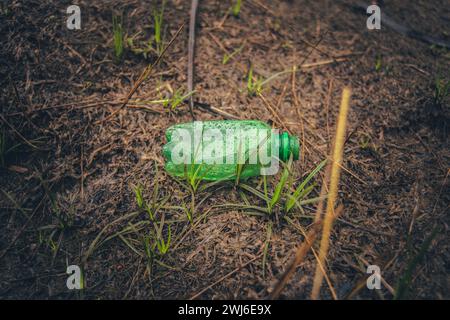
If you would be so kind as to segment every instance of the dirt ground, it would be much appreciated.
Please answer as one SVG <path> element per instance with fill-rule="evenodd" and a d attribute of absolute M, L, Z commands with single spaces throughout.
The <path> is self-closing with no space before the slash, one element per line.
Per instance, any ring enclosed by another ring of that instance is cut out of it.
<path fill-rule="evenodd" d="M 188 27 L 184 29 L 125 109 L 119 106 L 144 68 L 157 59 L 154 51 L 145 56 L 127 48 L 120 62 L 114 61 L 111 14 L 122 14 L 125 35 L 143 43 L 153 34 L 152 12 L 159 3 L 139 0 L 123 1 L 74 1 L 82 8 L 82 30 L 69 30 L 65 27 L 66 9 L 73 1 L 2 0 L 0 18 L 1 131 L 0 196 L 0 298 L 51 299 L 265 299 L 292 259 L 295 249 L 304 239 L 300 229 L 309 227 L 317 205 L 311 204 L 289 215 L 290 224 L 281 209 L 270 217 L 251 215 L 223 204 L 265 204 L 238 185 L 220 184 L 195 193 L 194 224 L 178 206 L 191 203 L 191 194 L 164 171 L 161 150 L 165 142 L 164 131 L 170 125 L 192 120 L 186 102 L 172 110 L 168 105 L 147 102 L 171 96 L 175 92 L 186 92 Z M 290 1 L 244 0 L 238 18 L 229 13 L 231 1 L 200 1 L 196 44 L 194 110 L 197 120 L 224 118 L 199 105 L 213 106 L 243 119 L 259 119 L 299 136 L 302 146 L 301 160 L 293 164 L 294 185 L 300 181 L 330 153 L 342 88 L 350 85 L 352 96 L 339 197 L 345 210 L 333 229 L 326 273 L 339 299 L 392 299 L 401 286 L 405 289 L 402 298 L 425 299 L 450 299 L 449 205 L 450 201 L 450 96 L 436 95 L 436 81 L 450 81 L 450 50 L 400 34 L 383 25 L 381 30 L 366 29 L 367 15 L 348 1 Z M 382 11 L 405 26 L 450 42 L 450 7 L 443 1 L 383 1 Z M 145 254 L 145 240 L 150 228 L 145 213 L 139 212 L 133 189 L 140 184 L 145 198 L 166 201 L 158 214 L 168 221 L 161 234 L 167 240 L 169 225 L 172 239 L 168 253 L 150 260 Z M 308 299 L 317 260 L 310 252 L 282 293 L 282 299 Z M 166 45 L 181 25 L 189 21 L 190 1 L 168 0 L 164 11 L 163 38 Z M 275 73 L 303 65 L 296 73 L 286 72 L 264 85 L 261 96 L 249 96 L 246 88 L 249 69 L 252 64 L 255 77 L 266 79 Z M 80 292 L 66 289 L 66 267 L 73 264 L 82 266 L 87 287 Z M 365 288 L 366 265 L 379 265 L 384 281 L 381 291 Z M 333 299 L 328 284 L 323 282 L 320 298 Z M 318 196 L 324 172 L 320 172 L 311 196 Z M 246 183 L 261 190 L 260 177 Z M 272 190 L 280 174 L 269 179 Z M 226 64 L 223 56 L 234 53 Z"/>

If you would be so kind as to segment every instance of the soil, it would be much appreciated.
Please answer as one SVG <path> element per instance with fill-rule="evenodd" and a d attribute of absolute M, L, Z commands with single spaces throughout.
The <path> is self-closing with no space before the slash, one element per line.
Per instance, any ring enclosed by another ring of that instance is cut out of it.
<path fill-rule="evenodd" d="M 279 205 L 271 216 L 256 215 L 223 204 L 246 204 L 266 206 L 261 200 L 234 183 L 215 185 L 195 193 L 194 224 L 189 222 L 181 206 L 191 207 L 191 192 L 165 172 L 161 149 L 165 142 L 164 130 L 172 124 L 192 121 L 187 102 L 175 107 L 147 102 L 171 97 L 176 91 L 186 93 L 188 31 L 186 26 L 125 108 L 120 105 L 145 67 L 157 59 L 155 49 L 145 56 L 126 45 L 123 58 L 116 62 L 113 47 L 112 14 L 122 14 L 125 35 L 141 48 L 153 34 L 152 12 L 160 3 L 137 0 L 127 1 L 77 1 L 82 13 L 82 30 L 67 30 L 66 25 L 68 1 L 1 1 L 0 30 L 3 39 L 0 51 L 0 132 L 4 147 L 0 147 L 0 297 L 32 299 L 262 299 L 268 296 L 304 239 L 300 229 L 309 229 L 317 204 L 306 204 L 289 215 L 291 223 Z M 449 287 L 450 121 L 450 95 L 436 96 L 436 81 L 450 81 L 450 51 L 401 34 L 383 25 L 380 31 L 366 29 L 367 15 L 348 1 L 287 1 L 244 0 L 238 18 L 230 14 L 230 1 L 200 1 L 195 59 L 194 112 L 197 120 L 224 119 L 206 106 L 213 106 L 242 119 L 259 119 L 299 136 L 302 146 L 301 159 L 292 165 L 293 188 L 330 154 L 342 88 L 351 86 L 352 95 L 339 196 L 345 210 L 334 225 L 326 267 L 329 280 L 339 299 L 391 299 L 395 297 L 418 299 L 450 299 Z M 381 10 L 402 25 L 449 42 L 450 7 L 441 1 L 384 1 Z M 140 184 L 145 200 L 151 203 L 154 195 L 162 205 L 156 217 L 166 219 L 161 235 L 167 240 L 170 223 L 171 241 L 167 254 L 147 258 L 144 242 L 151 233 L 146 212 L 139 212 L 134 190 Z M 280 295 L 284 299 L 309 299 L 317 260 L 310 252 Z M 164 10 L 163 37 L 165 45 L 184 22 L 188 26 L 190 1 L 169 0 Z M 260 96 L 247 94 L 247 76 L 251 65 L 259 79 L 305 64 L 294 73 L 286 72 L 264 85 Z M 81 265 L 86 282 L 84 291 L 66 289 L 67 265 Z M 379 265 L 384 282 L 381 290 L 370 290 L 364 286 L 367 265 Z M 324 170 L 316 177 L 311 197 L 319 196 Z M 321 299 L 333 299 L 326 281 L 321 288 Z M 262 179 L 256 178 L 244 183 L 262 190 Z M 271 191 L 279 180 L 280 174 L 268 179 Z M 234 53 L 226 64 L 223 56 Z M 402 295 L 397 294 L 402 286 L 406 289 Z"/>

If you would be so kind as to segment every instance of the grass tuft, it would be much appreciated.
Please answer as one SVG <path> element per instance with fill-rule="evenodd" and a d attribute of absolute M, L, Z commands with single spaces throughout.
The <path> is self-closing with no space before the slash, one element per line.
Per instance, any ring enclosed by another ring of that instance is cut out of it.
<path fill-rule="evenodd" d="M 440 77 L 439 77 L 435 80 L 434 101 L 435 105 L 439 106 L 443 106 L 444 101 L 450 94 L 450 81 L 446 81 L 446 80 Z"/>
<path fill-rule="evenodd" d="M 123 32 L 122 17 L 120 16 L 113 15 L 112 19 L 113 27 L 113 33 L 114 51 L 114 55 L 117 63 L 118 62 L 122 59 L 122 58 L 124 50 L 124 46 L 123 42 L 124 36 Z"/>
<path fill-rule="evenodd" d="M 241 9 L 242 0 L 235 0 L 233 4 L 231 9 L 232 11 L 233 16 L 238 17 L 239 17 L 239 16 Z"/>
<path fill-rule="evenodd" d="M 153 13 L 154 31 L 154 38 L 156 49 L 157 54 L 159 55 L 162 53 L 163 47 L 163 41 L 162 37 L 163 23 L 165 4 L 165 0 L 163 0 L 160 8 L 159 9 L 155 9 Z"/>
<path fill-rule="evenodd" d="M 224 54 L 222 61 L 222 64 L 225 65 L 236 55 L 241 52 L 244 46 L 244 44 L 237 48 L 232 51 L 234 52 Z"/>
<path fill-rule="evenodd" d="M 263 80 L 261 77 L 253 75 L 253 65 L 251 65 L 247 76 L 247 92 L 249 96 L 254 96 L 262 92 Z"/>
<path fill-rule="evenodd" d="M 285 209 L 286 213 L 290 213 L 289 212 L 299 201 L 305 197 L 312 191 L 315 186 L 316 185 L 312 185 L 308 187 L 306 187 L 307 185 L 317 174 L 324 166 L 326 164 L 327 160 L 323 160 L 300 184 L 294 192 L 293 194 L 289 195 L 288 194 L 288 198 L 286 202 Z"/>

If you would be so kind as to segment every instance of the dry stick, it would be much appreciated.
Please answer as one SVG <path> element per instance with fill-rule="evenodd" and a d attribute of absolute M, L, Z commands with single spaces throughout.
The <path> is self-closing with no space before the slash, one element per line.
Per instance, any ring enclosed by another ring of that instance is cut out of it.
<path fill-rule="evenodd" d="M 211 111 L 220 115 L 226 118 L 236 120 L 242 120 L 242 118 L 238 116 L 233 115 L 227 112 L 213 106 L 208 105 L 203 103 L 195 102 L 195 105 L 199 106 L 199 107 L 209 111 Z"/>
<path fill-rule="evenodd" d="M 347 87 L 343 90 L 336 132 L 335 143 L 331 167 L 330 185 L 330 189 L 327 201 L 327 206 L 319 252 L 319 261 L 323 266 L 328 252 L 331 231 L 333 222 L 335 217 L 334 206 L 338 193 L 338 186 L 340 178 L 340 173 L 344 147 L 347 118 L 350 103 L 351 89 Z M 324 275 L 318 264 L 316 268 L 312 292 L 311 295 L 311 299 L 317 299 L 319 294 Z"/>
<path fill-rule="evenodd" d="M 194 65 L 195 43 L 195 37 L 196 17 L 198 4 L 198 0 L 192 0 L 191 5 L 190 18 L 189 29 L 188 52 L 188 67 L 187 74 L 188 72 L 187 81 L 187 88 L 188 92 L 193 92 L 194 70 Z M 194 104 L 192 95 L 190 95 L 189 100 L 189 104 L 190 112 L 194 122 L 195 118 L 193 111 Z"/>
<path fill-rule="evenodd" d="M 113 112 L 108 116 L 104 119 L 97 122 L 97 124 L 101 123 L 108 120 L 125 108 L 127 106 L 128 102 L 143 82 L 150 74 L 154 68 L 159 63 L 169 47 L 171 46 L 180 33 L 184 27 L 184 23 L 183 23 L 172 38 L 168 44 L 161 53 L 156 60 L 152 65 L 146 67 L 139 77 L 135 84 L 129 92 L 126 97 L 121 107 L 117 110 Z"/>
<path fill-rule="evenodd" d="M 281 126 L 283 126 L 284 129 L 290 133 L 288 134 L 292 134 L 292 132 L 284 122 L 278 114 L 273 108 L 271 105 L 260 92 L 258 95 L 261 99 L 262 99 L 266 106 L 272 114 L 276 119 Z"/>

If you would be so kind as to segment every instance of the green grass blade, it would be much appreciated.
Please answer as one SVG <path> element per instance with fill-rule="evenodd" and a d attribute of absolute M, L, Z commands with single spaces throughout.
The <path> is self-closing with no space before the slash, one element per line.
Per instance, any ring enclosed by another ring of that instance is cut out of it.
<path fill-rule="evenodd" d="M 240 184 L 240 187 L 256 196 L 265 201 L 268 203 L 270 201 L 268 197 L 267 197 L 260 191 L 246 184 Z"/>
<path fill-rule="evenodd" d="M 299 199 L 303 196 L 305 196 L 304 191 L 305 186 L 306 186 L 313 177 L 323 168 L 327 161 L 328 160 L 323 160 L 302 182 L 297 188 L 291 196 L 286 203 L 286 212 L 289 212 L 295 204 L 295 201 Z"/>
<path fill-rule="evenodd" d="M 279 182 L 276 187 L 272 198 L 270 202 L 270 208 L 273 208 L 275 204 L 277 204 L 281 197 L 282 193 L 283 190 L 288 180 L 290 172 L 290 168 L 292 163 L 292 156 L 291 156 L 288 163 L 285 167 L 282 175 Z"/>

